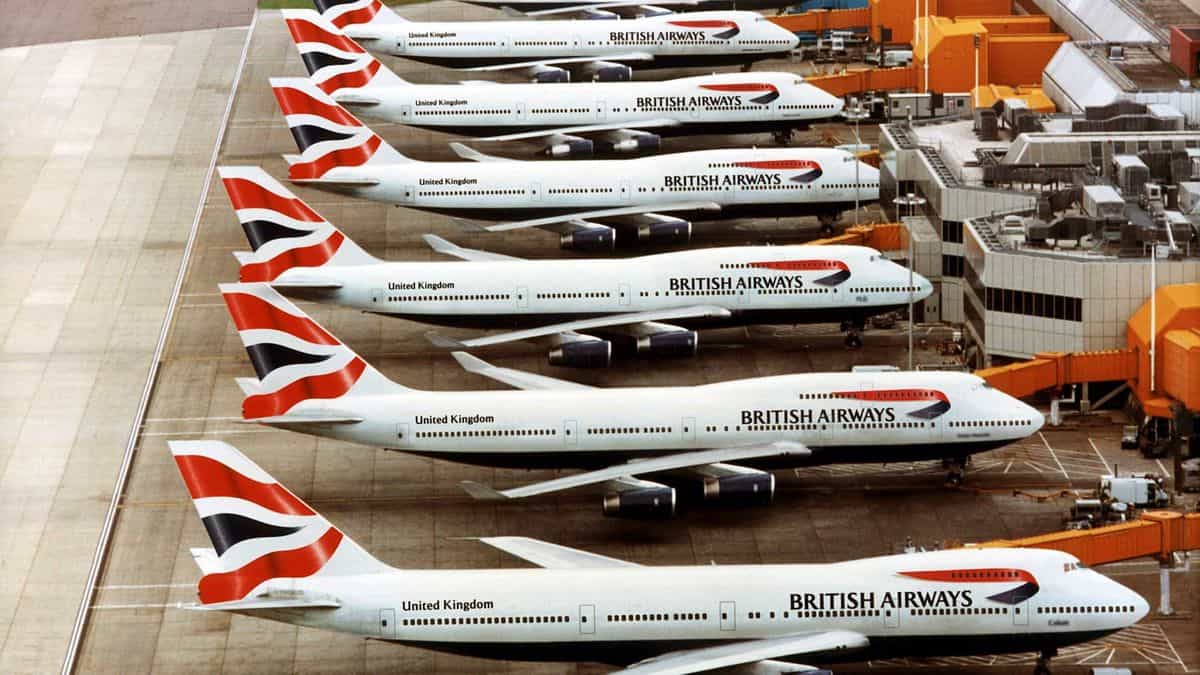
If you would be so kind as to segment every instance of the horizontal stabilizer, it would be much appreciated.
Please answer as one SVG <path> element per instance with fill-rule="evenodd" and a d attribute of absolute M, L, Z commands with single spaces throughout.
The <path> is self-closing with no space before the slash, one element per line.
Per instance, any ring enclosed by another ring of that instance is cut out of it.
<path fill-rule="evenodd" d="M 267 417 L 262 417 L 242 420 L 246 423 L 254 423 L 270 425 L 295 425 L 318 424 L 352 424 L 364 421 L 362 417 L 357 416 L 336 414 L 322 415 L 297 414 L 289 415 L 285 414 Z"/>
<path fill-rule="evenodd" d="M 333 97 L 339 105 L 364 106 L 373 106 L 380 105 L 382 101 L 378 98 L 366 96 L 359 94 L 341 94 Z"/>
<path fill-rule="evenodd" d="M 455 351 L 452 355 L 463 369 L 469 372 L 487 377 L 523 390 L 568 390 L 591 389 L 591 386 L 579 383 L 536 374 L 514 369 L 497 367 L 481 359 L 462 351 Z"/>
<path fill-rule="evenodd" d="M 683 469 L 720 462 L 732 462 L 749 459 L 786 456 L 803 457 L 810 455 L 812 451 L 803 444 L 787 441 L 777 441 L 769 443 L 730 448 L 721 448 L 679 453 L 630 462 L 501 491 L 469 481 L 464 481 L 459 485 L 474 498 L 484 500 L 500 500 L 517 499 L 607 482 L 625 477 Z"/>
<path fill-rule="evenodd" d="M 304 595 L 289 595 L 280 597 L 261 596 L 234 601 L 205 604 L 200 603 L 181 605 L 182 609 L 205 611 L 229 611 L 233 612 L 258 610 L 293 609 L 336 609 L 343 605 L 336 599 L 324 597 L 308 597 Z"/>
<path fill-rule="evenodd" d="M 554 569 L 586 569 L 640 567 L 638 564 L 526 537 L 509 537 L 485 537 L 477 540 L 543 568 Z"/>
<path fill-rule="evenodd" d="M 286 290 L 290 289 L 303 290 L 335 290 L 343 287 L 342 283 L 329 280 L 316 280 L 288 279 L 286 280 L 277 280 L 270 283 L 272 287 L 278 290 Z"/>
<path fill-rule="evenodd" d="M 339 178 L 298 178 L 288 179 L 293 183 L 307 185 L 335 187 L 361 187 L 378 185 L 381 181 L 376 178 L 369 178 L 341 177 Z"/>
<path fill-rule="evenodd" d="M 522 260 L 522 258 L 481 250 L 464 248 L 436 235 L 430 234 L 425 234 L 422 239 L 436 252 L 469 261 L 503 261 Z"/>

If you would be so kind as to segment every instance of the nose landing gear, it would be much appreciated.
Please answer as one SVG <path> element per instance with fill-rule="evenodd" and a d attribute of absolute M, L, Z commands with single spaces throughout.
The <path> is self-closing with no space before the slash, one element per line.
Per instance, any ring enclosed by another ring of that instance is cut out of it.
<path fill-rule="evenodd" d="M 840 212 L 819 213 L 817 216 L 820 226 L 820 231 L 824 234 L 833 234 L 834 230 L 834 225 L 839 221 L 841 216 Z"/>
<path fill-rule="evenodd" d="M 1051 675 L 1049 664 L 1051 658 L 1057 655 L 1057 650 L 1055 649 L 1043 651 L 1038 658 L 1033 673 L 1035 675 Z"/>
<path fill-rule="evenodd" d="M 847 349 L 859 349 L 863 347 L 863 340 L 860 333 L 865 330 L 865 319 L 856 319 L 850 321 L 843 321 L 841 324 L 841 331 L 846 333 L 844 344 Z"/>
<path fill-rule="evenodd" d="M 790 145 L 793 135 L 793 130 L 789 128 L 790 129 L 782 129 L 774 131 L 772 134 L 775 144 L 781 146 L 786 146 Z"/>

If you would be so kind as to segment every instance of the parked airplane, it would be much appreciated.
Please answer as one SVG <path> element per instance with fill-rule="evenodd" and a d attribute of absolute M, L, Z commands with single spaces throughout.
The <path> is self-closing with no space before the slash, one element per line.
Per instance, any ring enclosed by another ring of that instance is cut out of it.
<path fill-rule="evenodd" d="M 203 575 L 198 584 L 199 602 L 181 607 L 192 610 L 225 611 L 454 654 L 526 661 L 594 661 L 613 665 L 630 675 L 676 675 L 729 669 L 762 675 L 824 672 L 804 662 L 823 664 L 891 658 L 1039 652 L 1035 673 L 1049 673 L 1049 661 L 1059 648 L 1096 639 L 1134 625 L 1149 612 L 1141 595 L 1082 565 L 1076 557 L 1052 549 L 968 548 L 875 557 L 830 564 L 647 566 L 523 537 L 490 537 L 479 540 L 542 569 L 399 570 L 378 560 L 234 447 L 218 441 L 171 441 L 168 445 L 214 548 L 192 548 L 192 555 Z"/>
<path fill-rule="evenodd" d="M 550 364 L 575 367 L 609 367 L 615 342 L 649 358 L 693 356 L 699 345 L 696 329 L 746 325 L 842 322 L 848 347 L 861 347 L 860 333 L 868 317 L 901 309 L 910 301 L 921 301 L 932 293 L 930 281 L 890 261 L 874 249 L 857 246 L 818 246 L 730 247 L 677 252 L 623 259 L 530 260 L 460 247 L 431 234 L 424 237 L 435 251 L 471 262 L 385 262 L 373 257 L 259 167 L 220 167 L 220 176 L 253 251 L 234 253 L 241 266 L 241 282 L 266 282 L 288 295 L 436 325 L 519 330 L 458 342 L 434 336 L 436 344 L 465 349 L 520 340 L 537 340 L 550 344 Z M 682 222 L 662 222 L 643 226 L 646 238 L 657 228 L 682 227 Z M 593 336 L 596 331 L 609 334 L 610 340 Z"/>
<path fill-rule="evenodd" d="M 770 132 L 784 145 L 795 128 L 806 128 L 810 122 L 839 115 L 844 101 L 787 72 L 716 74 L 657 82 L 590 82 L 547 87 L 535 84 L 501 84 L 490 82 L 455 84 L 412 84 L 402 79 L 313 10 L 283 10 L 283 16 L 314 84 L 343 106 L 381 120 L 501 141 L 541 139 L 549 156 L 591 155 L 596 141 L 606 151 L 624 153 L 659 150 L 662 135 Z"/>
<path fill-rule="evenodd" d="M 684 387 L 599 388 L 491 365 L 462 351 L 453 354 L 464 369 L 508 384 L 524 391 L 419 391 L 391 382 L 266 283 L 239 283 L 219 287 L 259 378 L 240 378 L 245 420 L 357 443 L 479 465 L 511 467 L 580 467 L 594 470 L 500 492 L 471 482 L 463 487 L 480 499 L 513 499 L 603 483 L 613 489 L 603 498 L 606 515 L 634 517 L 667 517 L 675 512 L 676 494 L 673 488 L 638 476 L 680 472 L 700 485 L 708 502 L 769 504 L 774 492 L 774 475 L 757 469 L 840 463 L 866 463 L 944 459 L 958 482 L 968 455 L 1001 447 L 1038 431 L 1044 420 L 1035 409 L 991 387 L 979 377 L 965 373 L 867 368 L 845 373 L 815 373 L 756 378 Z"/>
<path fill-rule="evenodd" d="M 629 242 L 639 226 L 668 218 L 662 213 L 680 213 L 692 218 L 817 215 L 828 229 L 844 209 L 878 199 L 879 172 L 847 151 L 829 148 L 724 149 L 677 153 L 623 160 L 579 160 L 567 166 L 553 161 L 518 161 L 486 155 L 457 144 L 451 144 L 458 154 L 473 161 L 423 163 L 404 156 L 343 109 L 307 79 L 272 78 L 274 93 L 301 154 L 286 156 L 291 181 L 378 201 L 441 213 L 491 219 L 511 218 L 515 211 L 531 219 L 491 224 L 484 228 L 494 232 L 537 227 L 560 233 L 562 247 L 611 250 L 621 236 Z M 688 241 L 691 227 L 677 227 L 664 241 L 680 243 Z"/>
<path fill-rule="evenodd" d="M 742 11 L 696 12 L 678 16 L 666 11 L 656 15 L 609 21 L 575 20 L 543 20 L 408 22 L 378 0 L 313 0 L 324 17 L 368 49 L 431 64 L 482 71 L 517 71 L 541 82 L 562 82 L 571 79 L 571 70 L 588 79 L 630 80 L 632 67 L 640 69 L 753 63 L 767 58 L 786 57 L 799 43 L 797 36 L 757 13 Z M 603 8 L 580 8 L 571 11 L 586 16 Z"/>

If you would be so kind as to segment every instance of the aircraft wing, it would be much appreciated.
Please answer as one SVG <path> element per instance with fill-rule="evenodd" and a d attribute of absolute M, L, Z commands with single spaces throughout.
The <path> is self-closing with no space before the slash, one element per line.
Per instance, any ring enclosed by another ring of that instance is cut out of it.
<path fill-rule="evenodd" d="M 522 260 L 522 258 L 480 250 L 464 248 L 436 235 L 430 234 L 425 234 L 422 239 L 436 252 L 469 261 L 487 261 Z"/>
<path fill-rule="evenodd" d="M 614 131 L 628 129 L 632 130 L 681 126 L 678 120 L 667 118 L 662 118 L 630 123 L 612 123 L 543 129 L 525 132 L 478 138 L 473 140 L 483 142 L 498 142 L 523 140 L 558 135 L 568 135 L 585 134 L 606 131 Z"/>
<path fill-rule="evenodd" d="M 653 205 L 645 205 L 593 210 L 519 221 L 513 221 L 482 226 L 486 231 L 498 232 L 529 228 L 559 225 L 569 222 L 620 216 L 662 212 L 706 210 L 720 210 L 720 205 L 714 202 L 682 202 Z"/>
<path fill-rule="evenodd" d="M 638 564 L 622 560 L 525 537 L 488 537 L 478 539 L 482 542 L 543 568 L 560 569 L 639 567 Z"/>
<path fill-rule="evenodd" d="M 768 443 L 728 448 L 721 448 L 684 452 L 630 462 L 501 491 L 470 481 L 463 481 L 461 485 L 473 498 L 484 500 L 505 500 L 522 498 L 607 482 L 637 475 L 691 468 L 716 463 L 722 463 L 755 458 L 789 456 L 805 456 L 811 454 L 811 450 L 802 444 L 788 441 L 776 441 Z"/>
<path fill-rule="evenodd" d="M 464 69 L 470 71 L 494 71 L 515 70 L 533 68 L 540 66 L 555 66 L 590 63 L 595 62 L 613 62 L 618 63 L 632 61 L 652 61 L 654 58 L 652 54 L 644 52 L 629 52 L 631 53 L 599 56 L 569 57 L 528 61 L 475 67 Z"/>
<path fill-rule="evenodd" d="M 233 611 L 288 609 L 335 609 L 341 607 L 341 603 L 334 599 L 326 597 L 311 597 L 302 594 L 277 597 L 263 596 L 233 601 L 207 604 L 195 603 L 181 605 L 182 609 L 202 611 Z"/>
<path fill-rule="evenodd" d="M 643 323 L 698 318 L 722 318 L 730 316 L 730 310 L 714 305 L 696 305 L 686 307 L 640 312 L 632 312 L 546 325 L 535 328 L 519 330 L 460 341 L 450 339 L 435 333 L 429 334 L 430 339 L 438 346 L 457 349 L 467 349 L 488 346 L 570 332 L 578 332 L 601 328 L 617 327 Z"/>
<path fill-rule="evenodd" d="M 457 351 L 451 354 L 466 371 L 494 379 L 519 389 L 528 390 L 550 390 L 591 389 L 590 385 L 573 382 L 513 369 L 497 367 L 465 352 Z"/>
<path fill-rule="evenodd" d="M 651 2 L 631 0 L 614 0 L 610 2 L 599 2 L 591 4 L 576 5 L 551 9 L 523 12 L 524 16 L 535 17 L 552 17 L 563 14 L 576 14 L 590 11 L 629 8 L 639 8 L 649 6 L 695 6 L 699 4 L 699 0 L 668 0 L 661 2 Z"/>
<path fill-rule="evenodd" d="M 740 666 L 773 659 L 802 657 L 806 655 L 842 651 L 861 650 L 869 645 L 869 639 L 860 633 L 843 630 L 832 630 L 823 632 L 796 634 L 672 652 L 648 659 L 616 672 L 628 675 L 684 675 Z M 797 664 L 795 673 L 818 669 Z"/>

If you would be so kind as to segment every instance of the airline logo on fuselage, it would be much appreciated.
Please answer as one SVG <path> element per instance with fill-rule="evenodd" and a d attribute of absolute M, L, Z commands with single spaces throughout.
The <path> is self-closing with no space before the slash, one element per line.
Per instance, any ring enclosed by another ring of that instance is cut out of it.
<path fill-rule="evenodd" d="M 803 287 L 803 280 L 798 274 L 794 276 L 766 276 L 740 277 L 736 278 L 723 276 L 689 277 L 672 277 L 668 279 L 670 291 L 687 291 L 710 292 L 729 290 L 761 290 L 774 289 L 783 290 L 798 289 Z"/>
<path fill-rule="evenodd" d="M 798 183 L 811 183 L 824 174 L 819 163 L 812 160 L 802 159 L 798 160 L 768 160 L 735 162 L 728 166 L 735 168 L 756 170 L 754 173 L 722 174 L 693 174 L 664 176 L 664 188 L 716 189 L 726 187 L 747 187 L 781 185 L 784 179 L 782 172 L 798 172 L 787 177 L 788 181 Z"/>
<path fill-rule="evenodd" d="M 770 83 L 731 83 L 727 84 L 718 84 L 700 85 L 702 89 L 720 92 L 735 92 L 741 94 L 757 94 L 748 100 L 751 102 L 762 105 L 768 104 L 780 96 L 778 89 Z"/>
<path fill-rule="evenodd" d="M 789 595 L 789 609 L 794 610 L 824 610 L 841 611 L 845 610 L 908 609 L 941 609 L 968 608 L 974 606 L 974 600 L 970 589 L 953 591 L 927 591 L 847 592 L 796 593 Z"/>
<path fill-rule="evenodd" d="M 774 261 L 750 262 L 749 266 L 754 268 L 779 270 L 784 271 L 830 271 L 833 273 L 819 278 L 813 282 L 826 286 L 833 286 L 841 284 L 850 278 L 851 274 L 848 266 L 845 262 L 838 260 L 782 260 Z"/>
<path fill-rule="evenodd" d="M 938 390 L 930 389 L 910 388 L 906 389 L 868 390 L 833 392 L 834 397 L 870 402 L 933 402 L 929 406 L 907 413 L 909 417 L 921 419 L 933 419 L 941 416 L 951 409 L 951 404 L 946 394 Z"/>
<path fill-rule="evenodd" d="M 740 33 L 740 28 L 736 22 L 727 20 L 676 20 L 667 22 L 671 25 L 686 28 L 694 28 L 706 30 L 720 30 L 711 36 L 718 39 L 726 40 L 735 36 Z"/>
<path fill-rule="evenodd" d="M 609 33 L 609 41 L 614 42 L 703 42 L 707 35 L 701 31 L 614 31 Z"/>
<path fill-rule="evenodd" d="M 902 576 L 927 581 L 954 583 L 1020 583 L 1012 589 L 987 597 L 992 601 L 1015 605 L 1027 600 L 1039 591 L 1040 587 L 1034 575 L 1026 570 L 1009 568 L 977 568 L 971 569 L 937 570 L 898 572 Z"/>

